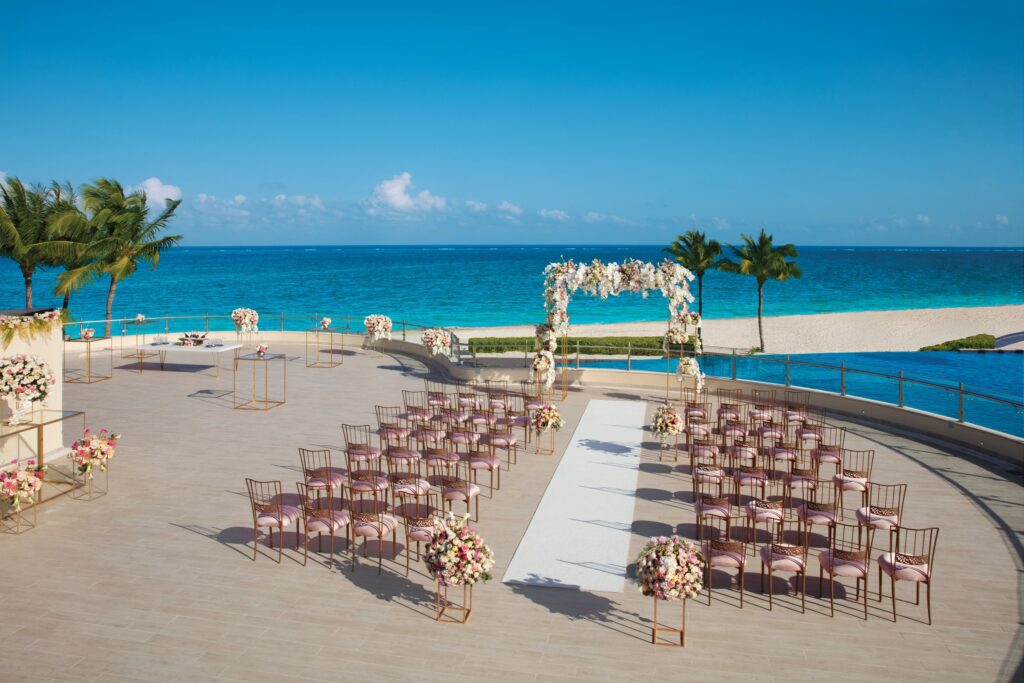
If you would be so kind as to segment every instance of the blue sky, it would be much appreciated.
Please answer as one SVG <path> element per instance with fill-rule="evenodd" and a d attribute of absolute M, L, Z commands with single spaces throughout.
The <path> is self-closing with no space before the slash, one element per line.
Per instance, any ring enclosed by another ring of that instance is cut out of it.
<path fill-rule="evenodd" d="M 8 4 L 3 12 L 0 172 L 35 181 L 112 177 L 149 188 L 152 199 L 178 195 L 185 201 L 174 226 L 192 244 L 351 243 L 662 243 L 678 231 L 699 226 L 722 241 L 762 227 L 797 244 L 1024 245 L 1024 10 L 1022 4 L 917 2 L 789 3 L 565 3 L 37 3 Z"/>

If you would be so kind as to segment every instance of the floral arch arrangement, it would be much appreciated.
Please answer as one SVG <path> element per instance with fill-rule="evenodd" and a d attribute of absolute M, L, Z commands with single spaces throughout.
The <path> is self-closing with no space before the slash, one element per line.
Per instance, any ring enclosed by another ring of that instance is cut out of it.
<path fill-rule="evenodd" d="M 556 378 L 554 353 L 557 349 L 557 337 L 567 335 L 569 327 L 568 305 L 572 295 L 581 289 L 585 294 L 598 295 L 603 299 L 625 292 L 639 293 L 646 299 L 651 291 L 659 290 L 668 301 L 669 327 L 666 336 L 675 339 L 686 332 L 688 325 L 699 325 L 699 317 L 689 312 L 688 306 L 694 299 L 689 290 L 689 283 L 695 277 L 688 269 L 668 259 L 659 264 L 628 259 L 620 263 L 605 263 L 596 259 L 589 264 L 577 263 L 572 260 L 550 264 L 544 269 L 546 323 L 536 327 L 536 353 L 533 364 L 533 371 L 544 375 L 545 387 L 550 390 Z"/>

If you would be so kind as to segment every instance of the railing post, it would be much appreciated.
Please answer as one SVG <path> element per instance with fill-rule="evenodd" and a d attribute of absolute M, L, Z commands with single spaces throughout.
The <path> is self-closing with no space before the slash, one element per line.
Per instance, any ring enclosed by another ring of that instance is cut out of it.
<path fill-rule="evenodd" d="M 165 314 L 165 335 L 169 334 L 169 314 Z"/>
<path fill-rule="evenodd" d="M 347 336 L 350 332 L 350 315 L 346 313 L 345 320 L 345 333 Z"/>
<path fill-rule="evenodd" d="M 580 365 L 580 342 L 578 338 L 576 341 L 576 369 L 579 369 Z"/>
<path fill-rule="evenodd" d="M 790 361 L 790 357 L 787 353 L 785 364 L 785 386 L 791 386 L 790 373 L 790 367 L 791 369 Z"/>
<path fill-rule="evenodd" d="M 282 311 L 280 314 L 280 332 L 284 332 L 285 323 L 284 320 L 284 314 Z"/>
<path fill-rule="evenodd" d="M 402 320 L 402 338 L 403 342 L 406 341 L 406 322 Z"/>
<path fill-rule="evenodd" d="M 898 406 L 903 408 L 904 404 L 904 374 L 901 369 L 898 373 Z"/>
<path fill-rule="evenodd" d="M 964 400 L 964 386 L 961 381 L 958 385 L 958 422 L 962 423 L 965 421 Z"/>
<path fill-rule="evenodd" d="M 841 396 L 846 396 L 846 374 L 845 361 L 842 361 L 840 367 L 840 392 Z"/>
<path fill-rule="evenodd" d="M 631 342 L 627 342 L 627 371 L 631 371 Z"/>
<path fill-rule="evenodd" d="M 209 331 L 209 315 L 208 311 L 205 315 L 205 331 L 208 335 Z"/>
<path fill-rule="evenodd" d="M 731 365 L 731 379 L 736 381 L 737 377 L 737 361 L 736 350 L 734 349 L 732 350 Z"/>

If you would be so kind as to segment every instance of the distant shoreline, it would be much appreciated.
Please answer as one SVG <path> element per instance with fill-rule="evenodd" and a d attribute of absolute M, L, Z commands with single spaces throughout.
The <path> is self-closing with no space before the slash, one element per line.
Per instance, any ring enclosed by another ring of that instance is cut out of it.
<path fill-rule="evenodd" d="M 768 316 L 763 318 L 766 352 L 771 353 L 809 353 L 899 351 L 915 351 L 924 346 L 981 333 L 999 336 L 1024 330 L 1024 304 L 945 308 L 929 308 Z M 703 328 L 704 346 L 747 349 L 758 345 L 757 317 L 705 319 Z M 615 323 L 570 325 L 570 334 L 578 336 L 627 336 L 660 335 L 665 332 L 666 322 L 639 321 Z M 461 338 L 515 336 L 533 336 L 534 326 L 457 327 L 450 328 Z"/>

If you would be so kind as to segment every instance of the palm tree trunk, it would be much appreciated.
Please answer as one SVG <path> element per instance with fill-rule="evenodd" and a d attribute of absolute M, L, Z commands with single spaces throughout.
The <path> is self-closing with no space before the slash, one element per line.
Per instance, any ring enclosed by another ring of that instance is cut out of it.
<path fill-rule="evenodd" d="M 698 313 L 702 319 L 703 315 L 703 273 L 697 275 L 698 289 Z"/>
<path fill-rule="evenodd" d="M 33 306 L 33 286 L 32 284 L 33 274 L 32 270 L 22 267 L 22 271 L 25 289 L 26 308 L 31 309 Z"/>
<path fill-rule="evenodd" d="M 70 295 L 70 289 L 64 295 L 62 308 L 66 311 L 69 307 Z"/>
<path fill-rule="evenodd" d="M 758 286 L 758 327 L 760 347 L 761 353 L 765 352 L 765 346 L 763 332 L 763 287 L 764 283 L 759 281 Z"/>
<path fill-rule="evenodd" d="M 111 331 L 112 308 L 118 281 L 116 277 L 111 276 L 111 280 L 108 292 L 106 304 L 106 317 L 105 336 L 110 337 Z"/>

